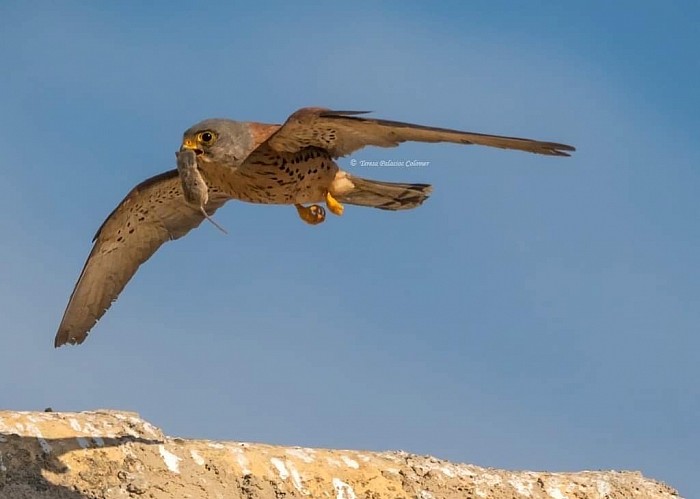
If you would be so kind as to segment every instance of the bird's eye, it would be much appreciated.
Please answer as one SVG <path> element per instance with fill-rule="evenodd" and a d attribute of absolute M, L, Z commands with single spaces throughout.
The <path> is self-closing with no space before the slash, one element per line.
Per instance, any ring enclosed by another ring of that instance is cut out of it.
<path fill-rule="evenodd" d="M 213 143 L 214 142 L 216 137 L 213 133 L 209 131 L 205 131 L 198 134 L 198 141 L 205 145 L 209 145 Z"/>

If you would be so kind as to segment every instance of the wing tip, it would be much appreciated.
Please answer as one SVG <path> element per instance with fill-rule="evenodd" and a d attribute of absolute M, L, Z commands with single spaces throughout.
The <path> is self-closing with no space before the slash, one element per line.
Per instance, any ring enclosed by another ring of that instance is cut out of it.
<path fill-rule="evenodd" d="M 571 153 L 576 152 L 576 148 L 572 146 L 565 145 L 558 147 L 558 152 L 563 156 L 569 157 L 572 155 L 568 153 Z"/>
<path fill-rule="evenodd" d="M 363 111 L 341 110 L 324 110 L 319 113 L 319 117 L 335 117 L 350 116 L 354 116 L 373 113 L 373 111 Z"/>
<path fill-rule="evenodd" d="M 54 348 L 58 348 L 66 344 L 71 345 L 78 345 L 83 343 L 88 336 L 88 332 L 81 334 L 72 334 L 69 330 L 64 328 L 61 326 L 56 334 L 54 341 Z"/>
<path fill-rule="evenodd" d="M 555 156 L 562 157 L 571 157 L 571 153 L 576 151 L 576 147 L 565 144 L 555 143 L 545 143 L 544 145 L 545 147 L 543 151 L 533 151 L 533 152 Z"/>

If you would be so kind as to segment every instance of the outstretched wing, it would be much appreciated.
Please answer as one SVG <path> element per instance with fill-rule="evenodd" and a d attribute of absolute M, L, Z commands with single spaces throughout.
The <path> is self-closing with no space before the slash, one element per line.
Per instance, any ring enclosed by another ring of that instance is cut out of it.
<path fill-rule="evenodd" d="M 432 142 L 448 142 L 462 144 L 473 144 L 508 149 L 520 150 L 540 154 L 558 156 L 569 156 L 568 152 L 575 151 L 574 147 L 564 144 L 520 138 L 473 133 L 385 120 L 365 118 L 358 116 L 367 112 L 361 111 L 335 111 L 319 108 L 303 108 L 291 115 L 281 128 L 271 135 L 264 144 L 277 151 L 284 152 L 295 152 L 306 147 L 319 147 L 327 150 L 335 157 L 342 157 L 366 146 L 393 147 L 405 141 Z"/>
<path fill-rule="evenodd" d="M 177 170 L 172 170 L 148 179 L 134 188 L 104 222 L 93 239 L 94 245 L 71 296 L 55 338 L 55 347 L 68 343 L 79 344 L 85 340 L 90 330 L 115 300 L 141 264 L 148 260 L 163 243 L 180 238 L 201 224 L 204 217 L 199 208 L 188 205 L 185 201 Z M 210 189 L 206 212 L 211 214 L 230 199 L 218 191 Z"/>

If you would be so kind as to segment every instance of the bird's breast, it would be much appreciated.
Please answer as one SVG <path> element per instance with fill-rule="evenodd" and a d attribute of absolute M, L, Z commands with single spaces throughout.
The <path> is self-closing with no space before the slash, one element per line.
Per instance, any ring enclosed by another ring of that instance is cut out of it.
<path fill-rule="evenodd" d="M 325 195 L 339 168 L 325 150 L 310 148 L 293 154 L 277 154 L 266 156 L 254 157 L 236 169 L 217 167 L 213 165 L 203 169 L 207 181 L 234 198 L 253 203 L 268 204 L 288 204 L 321 202 Z"/>

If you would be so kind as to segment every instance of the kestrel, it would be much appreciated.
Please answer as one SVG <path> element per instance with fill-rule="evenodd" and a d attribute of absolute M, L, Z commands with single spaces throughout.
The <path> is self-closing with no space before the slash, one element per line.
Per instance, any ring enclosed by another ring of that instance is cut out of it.
<path fill-rule="evenodd" d="M 345 204 L 392 210 L 416 208 L 430 196 L 432 188 L 429 184 L 390 183 L 360 178 L 340 169 L 335 160 L 367 146 L 394 147 L 405 141 L 474 144 L 554 156 L 567 156 L 576 149 L 564 144 L 459 131 L 363 117 L 364 112 L 336 111 L 319 108 L 304 108 L 294 113 L 282 125 L 215 119 L 204 120 L 185 131 L 177 161 L 178 168 L 150 178 L 133 188 L 99 228 L 93 240 L 94 244 L 71 296 L 55 338 L 55 346 L 83 343 L 91 329 L 115 300 L 141 264 L 148 260 L 163 243 L 182 237 L 231 199 L 253 203 L 294 205 L 302 220 L 314 225 L 324 221 L 326 213 L 322 203 L 335 215 L 342 215 Z"/>

